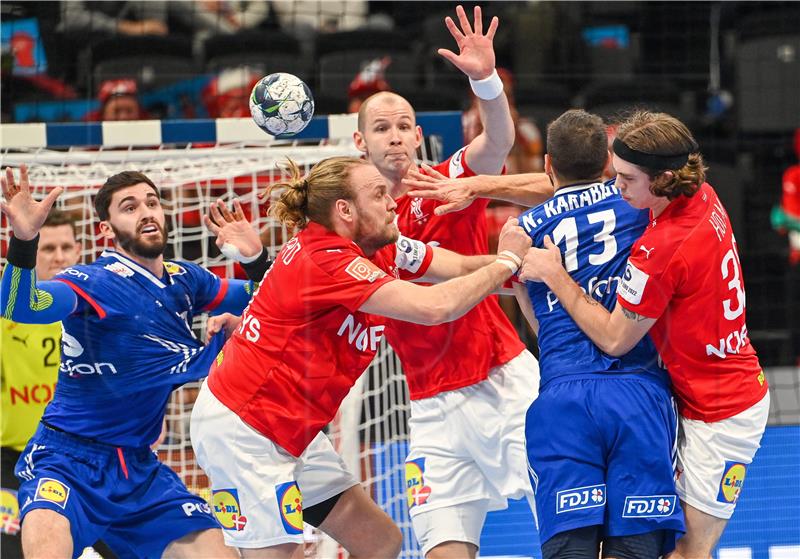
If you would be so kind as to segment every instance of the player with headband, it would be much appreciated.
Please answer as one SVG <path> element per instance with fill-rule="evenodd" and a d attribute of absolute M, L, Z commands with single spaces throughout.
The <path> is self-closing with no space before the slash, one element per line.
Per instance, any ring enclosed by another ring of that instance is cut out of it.
<path fill-rule="evenodd" d="M 687 534 L 679 540 L 674 558 L 709 558 L 735 508 L 746 472 L 760 444 L 768 419 L 769 397 L 766 379 L 747 334 L 745 319 L 746 300 L 737 247 L 728 215 L 712 186 L 705 182 L 705 167 L 696 141 L 683 123 L 668 114 L 641 111 L 621 123 L 613 147 L 613 165 L 617 173 L 616 186 L 630 206 L 650 210 L 650 223 L 641 238 L 633 245 L 623 278 L 619 285 L 616 307 L 610 312 L 587 296 L 563 268 L 561 250 L 546 239 L 544 249 L 533 249 L 527 254 L 520 278 L 545 282 L 568 312 L 601 350 L 614 357 L 625 353 L 647 334 L 651 336 L 670 374 L 680 413 L 677 486 L 686 517 Z"/>

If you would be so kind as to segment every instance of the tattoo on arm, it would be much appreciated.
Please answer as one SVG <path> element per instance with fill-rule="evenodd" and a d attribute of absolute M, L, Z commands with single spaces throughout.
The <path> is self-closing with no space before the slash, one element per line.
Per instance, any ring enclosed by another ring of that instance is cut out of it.
<path fill-rule="evenodd" d="M 648 318 L 629 310 L 624 307 L 621 307 L 623 313 L 626 318 L 639 322 L 646 320 Z"/>
<path fill-rule="evenodd" d="M 583 297 L 590 305 L 594 305 L 596 306 L 600 304 L 598 301 L 593 298 L 588 294 L 584 293 Z"/>

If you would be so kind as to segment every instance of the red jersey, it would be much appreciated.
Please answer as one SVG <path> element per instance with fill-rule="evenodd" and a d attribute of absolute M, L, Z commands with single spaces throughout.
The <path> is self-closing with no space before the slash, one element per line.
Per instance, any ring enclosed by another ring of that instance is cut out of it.
<path fill-rule="evenodd" d="M 435 326 L 423 326 L 397 320 L 387 320 L 385 335 L 402 362 L 412 400 L 430 397 L 443 392 L 473 385 L 486 379 L 491 368 L 507 363 L 526 349 L 510 322 L 500 308 L 496 296 L 486 298 L 458 320 Z M 434 208 L 441 204 L 437 201 L 414 198 L 404 195 L 396 199 L 399 230 L 403 235 L 465 255 L 488 254 L 485 210 L 489 200 L 477 199 L 465 210 L 440 216 L 434 216 Z M 472 176 L 476 174 L 467 166 L 464 156 L 466 148 L 462 148 L 447 161 L 433 167 L 448 177 Z"/>
<path fill-rule="evenodd" d="M 310 223 L 305 229 L 284 245 L 244 313 L 241 324 L 217 357 L 208 380 L 209 388 L 216 397 L 246 423 L 295 456 L 300 456 L 310 442 L 333 417 L 352 386 L 373 359 L 383 333 L 385 319 L 357 311 L 359 307 L 381 286 L 401 276 L 410 278 L 422 276 L 430 264 L 432 253 L 424 244 L 401 237 L 396 243 L 385 247 L 368 259 L 356 244 L 315 223 Z"/>
<path fill-rule="evenodd" d="M 737 249 L 729 218 L 711 185 L 703 184 L 693 197 L 682 196 L 671 202 L 664 212 L 651 222 L 640 239 L 634 243 L 624 276 L 618 290 L 618 301 L 624 308 L 658 320 L 649 332 L 669 372 L 682 416 L 711 423 L 728 418 L 756 404 L 766 393 L 767 385 L 756 354 L 749 340 L 745 320 L 745 293 Z"/>

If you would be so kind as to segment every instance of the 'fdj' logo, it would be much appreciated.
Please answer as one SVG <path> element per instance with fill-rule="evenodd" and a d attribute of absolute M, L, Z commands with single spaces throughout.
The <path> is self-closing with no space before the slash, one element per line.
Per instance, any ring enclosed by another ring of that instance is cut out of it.
<path fill-rule="evenodd" d="M 69 496 L 70 489 L 59 481 L 49 478 L 41 478 L 38 483 L 34 501 L 46 501 L 54 503 L 64 509 Z"/>
<path fill-rule="evenodd" d="M 425 504 L 431 493 L 431 488 L 425 485 L 424 479 L 425 463 L 425 458 L 418 458 L 418 459 L 407 461 L 405 467 L 408 507 L 411 508 L 415 506 Z"/>
<path fill-rule="evenodd" d="M 744 463 L 728 461 L 725 466 L 721 480 L 718 494 L 717 501 L 724 503 L 736 503 L 741 491 L 746 473 L 746 467 Z"/>
<path fill-rule="evenodd" d="M 623 518 L 645 517 L 665 517 L 669 516 L 674 512 L 677 500 L 676 495 L 656 495 L 652 496 L 627 496 L 622 515 Z"/>
<path fill-rule="evenodd" d="M 577 510 L 604 506 L 606 502 L 606 484 L 597 484 L 599 485 L 588 486 L 557 491 L 556 514 Z"/>
<path fill-rule="evenodd" d="M 285 531 L 290 535 L 298 535 L 303 533 L 303 511 L 302 495 L 300 490 L 295 482 L 288 482 L 276 486 L 276 494 L 281 518 Z"/>
<path fill-rule="evenodd" d="M 240 531 L 244 529 L 247 522 L 246 517 L 242 513 L 238 497 L 238 493 L 236 489 L 222 489 L 212 491 L 212 505 L 214 514 L 223 529 L 230 530 Z"/>

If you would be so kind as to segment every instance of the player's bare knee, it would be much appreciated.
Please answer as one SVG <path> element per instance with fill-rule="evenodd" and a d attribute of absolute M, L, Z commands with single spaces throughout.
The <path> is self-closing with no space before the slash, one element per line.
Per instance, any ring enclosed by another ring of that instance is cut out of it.
<path fill-rule="evenodd" d="M 73 545 L 68 518 L 51 510 L 45 509 L 36 509 L 25 515 L 21 528 L 21 540 L 24 557 L 35 559 L 49 559 L 68 558 L 72 557 Z"/>

